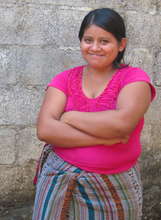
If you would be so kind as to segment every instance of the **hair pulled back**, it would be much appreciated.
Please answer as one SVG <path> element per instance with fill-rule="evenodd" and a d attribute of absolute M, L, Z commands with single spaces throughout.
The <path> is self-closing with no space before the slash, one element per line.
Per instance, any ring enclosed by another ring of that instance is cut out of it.
<path fill-rule="evenodd" d="M 86 16 L 85 16 L 80 27 L 79 34 L 79 40 L 81 41 L 83 37 L 85 30 L 91 25 L 95 25 L 102 28 L 106 31 L 112 33 L 118 42 L 121 42 L 121 39 L 126 37 L 126 30 L 123 18 L 115 11 L 113 9 L 107 8 L 101 8 L 90 11 Z M 121 59 L 122 60 L 124 55 L 125 49 L 124 50 L 118 53 L 118 55 L 114 61 L 113 64 L 116 68 L 120 68 Z"/>

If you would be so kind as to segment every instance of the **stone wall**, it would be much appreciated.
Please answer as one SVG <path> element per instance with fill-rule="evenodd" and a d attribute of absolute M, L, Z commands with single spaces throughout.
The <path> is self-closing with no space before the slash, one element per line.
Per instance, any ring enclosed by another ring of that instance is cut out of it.
<path fill-rule="evenodd" d="M 35 124 L 37 115 L 44 93 L 46 85 L 55 74 L 66 69 L 83 63 L 79 49 L 79 42 L 77 37 L 80 24 L 83 17 L 90 10 L 99 7 L 110 7 L 120 12 L 125 19 L 127 27 L 127 34 L 129 38 L 126 54 L 126 61 L 133 65 L 141 67 L 149 73 L 157 90 L 157 97 L 146 115 L 146 122 L 144 131 L 142 136 L 143 152 L 141 160 L 142 168 L 142 174 L 144 186 L 144 215 L 143 219 L 154 220 L 159 220 L 161 215 L 160 197 L 161 193 L 161 120 L 161 38 L 161 0 L 4 0 L 0 0 L 0 203 L 4 206 L 8 206 L 17 203 L 24 203 L 25 200 L 32 201 L 34 194 L 34 189 L 32 182 L 35 166 L 35 161 L 40 153 L 42 145 L 36 138 Z"/>

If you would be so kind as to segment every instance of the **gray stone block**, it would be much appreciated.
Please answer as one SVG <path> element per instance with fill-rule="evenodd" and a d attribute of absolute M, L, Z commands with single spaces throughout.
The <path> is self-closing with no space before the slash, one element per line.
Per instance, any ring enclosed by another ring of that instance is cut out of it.
<path fill-rule="evenodd" d="M 55 8 L 48 6 L 50 7 L 44 7 L 40 5 L 32 5 L 22 4 L 16 5 L 10 5 L 10 7 L 0 7 L 0 44 L 16 44 L 31 45 L 48 44 L 52 44 L 56 46 L 56 40 L 57 26 L 56 21 L 57 21 Z"/>
<path fill-rule="evenodd" d="M 18 139 L 16 147 L 18 148 L 18 159 L 17 163 L 20 165 L 24 164 L 26 162 L 30 161 L 30 159 L 37 160 L 40 156 L 40 154 L 42 150 L 43 143 L 39 141 L 37 137 L 36 136 L 36 129 L 34 128 L 28 127 L 30 128 L 27 128 L 20 130 L 18 135 L 17 137 Z"/>
<path fill-rule="evenodd" d="M 155 67 L 156 71 L 155 76 L 155 85 L 157 86 L 161 86 L 161 52 L 157 55 L 156 59 L 156 63 Z"/>
<path fill-rule="evenodd" d="M 60 50 L 58 50 L 52 47 L 49 46 L 41 48 L 42 47 L 20 47 L 17 53 L 17 60 L 18 70 L 20 74 L 20 80 L 23 84 L 28 85 L 42 85 L 46 86 L 52 76 L 57 73 L 57 72 L 60 68 L 62 65 L 60 53 Z"/>
<path fill-rule="evenodd" d="M 15 161 L 15 151 L 16 137 L 16 133 L 13 129 L 0 127 L 0 164 L 13 164 Z"/>
<path fill-rule="evenodd" d="M 0 0 L 1 8 L 3 5 L 8 6 L 8 4 L 14 4 L 19 0 L 5 0 L 5 3 L 4 0 Z"/>
<path fill-rule="evenodd" d="M 147 144 L 151 146 L 149 150 L 146 145 L 143 145 L 143 151 L 141 159 L 141 167 L 142 167 L 141 171 L 143 183 L 143 193 L 144 197 L 143 208 L 143 218 L 144 220 L 149 219 L 155 220 L 156 219 L 160 220 L 160 190 L 161 186 L 160 181 L 161 169 L 160 165 L 161 155 L 160 147 L 161 146 L 152 144 L 153 145 Z M 157 130 L 153 131 L 156 132 L 156 131 Z"/>
<path fill-rule="evenodd" d="M 143 220 L 151 219 L 154 220 L 159 220 L 160 218 L 160 187 L 161 189 L 160 178 L 161 171 L 160 164 L 161 155 L 160 153 L 160 149 L 156 149 L 154 153 L 154 148 L 152 148 L 150 153 L 145 150 L 142 155 L 142 169 L 143 189 L 144 200 L 143 205 Z M 159 161 L 155 159 L 155 156 L 153 155 L 160 155 L 160 157 Z M 156 172 L 153 171 L 156 170 Z"/>
<path fill-rule="evenodd" d="M 41 4 L 49 4 L 57 6 L 57 5 L 62 6 L 76 7 L 80 6 L 79 7 L 81 6 L 86 7 L 84 6 L 91 5 L 93 3 L 95 3 L 95 0 L 74 0 L 74 3 L 73 0 L 67 0 L 69 1 L 63 0 L 58 0 L 60 1 L 56 0 L 24 0 L 28 3 Z"/>
<path fill-rule="evenodd" d="M 159 27 L 160 21 L 160 16 L 156 15 L 152 15 L 133 11 L 127 11 L 126 14 L 127 18 L 126 23 L 127 21 L 127 35 L 129 39 L 129 43 L 133 48 L 133 46 L 138 47 L 152 48 L 156 48 L 160 41 L 160 36 L 161 28 Z"/>
<path fill-rule="evenodd" d="M 161 128 L 160 130 L 161 122 L 161 110 L 160 112 L 161 106 L 161 97 L 160 95 L 161 89 L 156 87 L 156 89 L 157 95 L 146 114 L 146 121 L 144 130 L 142 138 L 142 142 L 145 147 L 145 149 L 147 153 L 147 161 L 148 159 L 148 154 L 151 155 L 151 153 L 153 157 L 157 157 L 157 154 L 161 160 L 161 154 L 158 154 L 158 150 L 160 153 L 161 145 Z"/>
<path fill-rule="evenodd" d="M 116 10 L 122 9 L 121 10 L 126 6 L 126 2 L 121 0 L 112 0 L 114 1 L 108 0 L 95 0 L 94 8 L 95 6 L 95 8 L 99 8 L 103 7 L 112 8 Z"/>
<path fill-rule="evenodd" d="M 13 126 L 22 125 L 28 125 L 35 124 L 37 113 L 39 109 L 44 92 L 44 88 L 40 88 L 40 89 L 30 87 L 26 88 L 22 86 L 18 86 L 14 87 L 0 88 L 0 125 L 15 125 Z"/>
<path fill-rule="evenodd" d="M 5 204 L 9 203 L 10 206 L 16 204 L 14 203 L 20 202 L 24 203 L 24 201 L 33 198 L 34 194 L 33 178 L 35 173 L 36 165 L 35 161 L 31 160 L 27 163 L 26 163 L 21 166 L 14 166 L 14 167 L 2 165 L 0 167 L 0 192 L 1 204 Z"/>
<path fill-rule="evenodd" d="M 20 7 L 18 7 L 16 21 L 17 21 L 16 32 L 16 40 L 18 44 L 30 45 L 51 44 L 55 45 L 56 48 L 57 41 L 56 43 L 57 35 L 57 26 L 56 9 L 52 7 L 44 7 L 39 4 L 35 5 L 27 5 L 27 4 Z"/>
<path fill-rule="evenodd" d="M 148 120 L 148 116 L 150 116 L 150 112 L 149 114 L 147 114 L 144 127 L 141 138 L 141 141 L 147 153 L 148 151 L 150 155 L 152 150 L 153 151 L 154 151 L 153 157 L 159 157 L 161 160 L 161 154 L 158 155 L 158 152 L 156 155 L 155 151 L 159 151 L 160 149 L 161 143 L 161 139 L 160 137 L 161 133 L 160 129 L 161 121 L 161 116 L 160 118 L 156 118 L 155 112 L 153 112 L 153 119 L 152 116 Z M 155 122 L 157 119 L 159 122 L 157 125 Z M 147 157 L 148 159 L 148 156 Z"/>
<path fill-rule="evenodd" d="M 152 138 L 151 140 L 152 134 L 152 124 L 148 123 L 148 119 L 146 119 L 145 122 L 141 137 L 141 142 L 145 147 L 146 145 L 146 150 L 149 151 L 150 151 L 151 147 L 151 143 L 150 145 Z"/>
<path fill-rule="evenodd" d="M 30 201 L 25 204 L 19 203 L 21 204 L 16 204 L 10 207 L 2 206 L 4 208 L 1 208 L 3 214 L 1 215 L 0 213 L 0 219 L 3 220 L 32 220 L 33 206 L 33 201 Z"/>
<path fill-rule="evenodd" d="M 156 96 L 149 109 L 147 113 L 148 123 L 152 125 L 152 128 L 155 123 L 157 127 L 157 125 L 160 126 L 161 126 L 161 109 L 160 111 L 161 107 L 161 89 L 160 87 L 156 87 L 155 85 L 156 91 Z M 155 141 L 159 140 L 160 142 L 161 138 L 160 136 L 156 137 L 156 140 L 153 141 Z M 156 136 L 158 133 L 158 131 L 156 131 Z"/>
<path fill-rule="evenodd" d="M 157 11 L 157 1 L 155 0 L 139 0 L 135 1 L 126 1 L 126 9 L 130 10 L 134 10 L 142 12 L 146 12 L 151 14 L 155 14 Z"/>
<path fill-rule="evenodd" d="M 127 47 L 127 52 L 125 58 L 126 63 L 128 63 L 133 66 L 142 68 L 145 71 L 153 78 L 154 76 L 153 71 L 154 71 L 153 67 L 154 59 L 153 61 L 154 57 L 153 54 L 151 54 L 149 50 L 145 48 L 134 48 L 128 49 Z"/>
<path fill-rule="evenodd" d="M 66 48 L 61 48 L 61 57 L 58 59 L 61 59 L 62 65 L 62 71 L 66 69 L 72 68 L 76 66 L 82 65 L 86 64 L 85 63 L 84 59 L 83 59 L 80 51 L 78 47 L 78 49 Z"/>
<path fill-rule="evenodd" d="M 3 7 L 0 6 L 0 44 L 14 44 L 16 41 L 16 29 L 17 21 L 16 23 L 17 15 L 17 8 L 11 4 L 10 7 L 5 7 L 6 5 Z"/>
<path fill-rule="evenodd" d="M 17 52 L 17 66 L 18 72 L 20 76 L 19 79 L 23 84 L 28 85 L 42 85 L 46 86 L 54 75 L 58 74 L 60 72 L 83 63 L 81 55 L 79 51 L 79 49 L 75 48 L 61 47 L 63 48 L 56 49 L 51 46 L 47 46 L 43 47 L 19 47 L 19 48 Z"/>
<path fill-rule="evenodd" d="M 16 64 L 17 60 L 16 61 L 17 53 L 16 47 L 2 46 L 0 48 L 0 85 L 13 84 L 17 83 L 18 77 L 18 72 L 16 68 Z"/>
<path fill-rule="evenodd" d="M 159 13 L 161 10 L 161 1 L 159 0 L 157 0 L 157 9 Z"/>
<path fill-rule="evenodd" d="M 58 12 L 57 10 L 58 18 L 57 23 L 58 29 L 58 33 L 57 42 L 60 48 L 61 47 L 63 46 L 68 47 L 76 47 L 79 45 L 78 34 L 79 30 L 82 20 L 84 17 L 89 11 L 90 10 L 66 10 L 59 8 Z"/>

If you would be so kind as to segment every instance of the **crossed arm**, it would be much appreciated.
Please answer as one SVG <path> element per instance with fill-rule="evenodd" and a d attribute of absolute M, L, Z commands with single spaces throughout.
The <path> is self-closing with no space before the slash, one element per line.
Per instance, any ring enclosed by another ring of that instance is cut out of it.
<path fill-rule="evenodd" d="M 75 111 L 67 112 L 62 115 L 61 120 L 70 125 L 88 134 L 93 135 L 100 138 L 111 138 L 122 137 L 130 134 L 136 126 L 140 119 L 143 117 L 149 106 L 151 101 L 151 93 L 150 86 L 145 82 L 136 82 L 128 85 L 123 88 L 118 98 L 117 103 L 117 110 L 110 110 L 99 112 L 81 112 Z"/>
<path fill-rule="evenodd" d="M 96 145 L 110 145 L 121 142 L 127 142 L 127 137 L 132 131 L 135 127 L 137 123 L 147 110 L 150 103 L 151 97 L 150 88 L 148 84 L 143 82 L 136 82 L 138 83 L 133 83 L 125 87 L 121 92 L 118 99 L 118 103 L 117 110 L 105 111 L 99 112 L 93 113 L 95 112 L 90 113 L 74 111 L 64 113 L 64 109 L 66 102 L 66 97 L 64 93 L 59 90 L 55 88 L 48 88 L 38 117 L 37 128 L 37 134 L 39 139 L 48 143 L 56 145 L 62 147 L 72 147 Z"/>

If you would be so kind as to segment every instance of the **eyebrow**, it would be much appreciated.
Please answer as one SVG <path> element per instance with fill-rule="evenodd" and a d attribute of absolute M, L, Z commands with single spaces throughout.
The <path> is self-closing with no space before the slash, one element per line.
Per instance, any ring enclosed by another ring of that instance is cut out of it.
<path fill-rule="evenodd" d="M 87 35 L 83 35 L 83 37 L 91 37 L 93 36 Z"/>
<path fill-rule="evenodd" d="M 109 40 L 109 37 L 102 37 L 104 36 L 98 38 L 100 39 L 103 40 L 101 39 L 105 40 Z M 89 35 L 84 35 L 83 37 L 89 38 L 93 38 L 93 36 Z"/>

